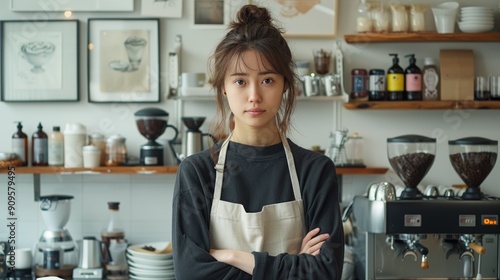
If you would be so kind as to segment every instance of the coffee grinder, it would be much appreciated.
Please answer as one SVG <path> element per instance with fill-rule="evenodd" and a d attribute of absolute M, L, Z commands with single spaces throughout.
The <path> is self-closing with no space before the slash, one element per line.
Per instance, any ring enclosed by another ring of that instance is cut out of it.
<path fill-rule="evenodd" d="M 405 186 L 405 188 L 400 196 L 400 199 L 421 199 L 423 195 L 417 188 L 418 185 L 430 169 L 435 159 L 436 147 L 436 139 L 418 135 L 404 135 L 387 139 L 387 151 L 390 164 L 396 173 L 403 182 Z"/>
<path fill-rule="evenodd" d="M 163 156 L 164 152 L 164 148 L 173 148 L 171 143 L 177 138 L 178 132 L 177 128 L 168 124 L 169 115 L 166 111 L 156 108 L 146 108 L 136 112 L 135 114 L 136 124 L 140 133 L 149 140 L 146 144 L 141 145 L 140 156 L 140 164 L 147 166 L 162 166 L 164 162 Z M 155 141 L 165 132 L 167 127 L 171 127 L 174 131 L 175 135 L 170 141 L 170 147 L 165 147 Z"/>
<path fill-rule="evenodd" d="M 34 247 L 34 253 L 35 273 L 37 277 L 50 276 L 56 276 L 64 278 L 72 276 L 72 270 L 76 267 L 77 261 L 77 247 L 69 232 L 65 227 L 69 219 L 71 207 L 71 200 L 74 196 L 62 195 L 49 195 L 40 197 L 40 206 L 41 214 L 47 229 L 43 231 L 42 235 Z"/>
<path fill-rule="evenodd" d="M 484 196 L 480 190 L 480 186 L 489 174 L 495 165 L 498 151 L 498 141 L 479 137 L 468 137 L 449 141 L 449 155 L 452 166 L 459 176 L 467 186 L 466 190 L 462 195 L 462 199 L 479 200 Z"/>

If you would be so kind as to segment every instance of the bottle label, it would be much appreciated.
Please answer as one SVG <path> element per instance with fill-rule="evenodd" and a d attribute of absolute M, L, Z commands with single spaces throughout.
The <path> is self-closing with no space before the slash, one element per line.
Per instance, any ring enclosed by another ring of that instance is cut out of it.
<path fill-rule="evenodd" d="M 386 86 L 385 83 L 385 75 L 370 75 L 369 78 L 369 90 L 372 91 L 385 91 Z"/>
<path fill-rule="evenodd" d="M 48 164 L 51 165 L 63 165 L 64 161 L 64 144 L 65 143 L 61 142 L 50 141 L 49 143 L 48 141 Z"/>
<path fill-rule="evenodd" d="M 35 139 L 33 142 L 33 162 L 36 163 L 48 163 L 48 139 Z"/>
<path fill-rule="evenodd" d="M 15 138 L 13 139 L 12 140 L 12 152 L 18 155 L 19 159 L 23 162 L 27 162 L 27 157 L 25 149 L 25 141 L 27 141 L 27 139 L 19 138 Z"/>
<path fill-rule="evenodd" d="M 424 99 L 431 100 L 437 100 L 438 98 L 438 90 L 437 86 L 439 81 L 439 76 L 435 69 L 431 68 L 424 70 L 423 78 L 424 88 Z"/>
<path fill-rule="evenodd" d="M 364 92 L 366 91 L 365 84 L 365 77 L 363 76 L 353 76 L 353 92 L 357 93 Z"/>
<path fill-rule="evenodd" d="M 404 91 L 404 76 L 402 73 L 399 73 L 395 74 L 388 74 L 387 77 L 387 90 L 396 92 L 401 91 L 401 92 Z"/>
<path fill-rule="evenodd" d="M 422 90 L 422 75 L 420 74 L 406 74 L 406 91 L 411 92 L 418 92 Z"/>

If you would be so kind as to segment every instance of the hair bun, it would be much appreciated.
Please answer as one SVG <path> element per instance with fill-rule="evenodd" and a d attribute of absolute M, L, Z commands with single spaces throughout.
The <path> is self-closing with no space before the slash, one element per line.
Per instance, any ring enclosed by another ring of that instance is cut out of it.
<path fill-rule="evenodd" d="M 254 24 L 271 25 L 272 20 L 271 16 L 269 12 L 266 8 L 256 6 L 256 5 L 249 4 L 242 7 L 239 11 L 237 15 L 237 19 L 235 23 L 236 26 L 240 26 L 246 24 Z"/>

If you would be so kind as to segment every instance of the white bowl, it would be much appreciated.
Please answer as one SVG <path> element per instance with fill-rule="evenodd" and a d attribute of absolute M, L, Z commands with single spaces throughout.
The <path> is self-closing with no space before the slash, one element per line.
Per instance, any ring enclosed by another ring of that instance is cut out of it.
<path fill-rule="evenodd" d="M 486 17 L 494 19 L 492 18 L 494 18 L 494 14 L 492 13 L 460 13 L 460 16 L 463 17 Z"/>
<path fill-rule="evenodd" d="M 168 266 L 174 263 L 172 258 L 169 259 L 159 260 L 145 258 L 138 256 L 134 256 L 130 254 L 126 255 L 129 264 L 137 264 L 142 265 L 140 264 L 151 266 Z"/>
<path fill-rule="evenodd" d="M 130 255 L 142 258 L 156 260 L 161 260 L 170 259 L 172 258 L 172 254 L 162 254 L 156 253 L 159 251 L 165 248 L 170 242 L 152 242 L 150 243 L 146 243 L 133 245 L 128 247 L 127 251 Z M 150 252 L 152 253 L 146 252 L 143 251 L 145 250 L 139 250 L 144 247 L 147 246 L 153 247 L 157 250 L 155 251 Z"/>
<path fill-rule="evenodd" d="M 464 20 L 457 23 L 461 24 L 465 24 L 466 25 L 470 24 L 477 25 L 475 24 L 484 25 L 494 25 L 494 21 L 488 20 Z"/>
<path fill-rule="evenodd" d="M 129 274 L 129 279 L 136 280 L 146 280 L 157 279 L 150 276 L 145 276 L 147 277 L 134 275 L 133 274 Z M 175 280 L 175 275 L 171 276 L 163 277 L 159 277 L 158 279 L 165 280 Z"/>
<path fill-rule="evenodd" d="M 467 24 L 459 23 L 459 27 L 462 32 L 467 33 L 476 33 L 485 32 L 489 31 L 493 29 L 494 25 L 486 24 Z"/>

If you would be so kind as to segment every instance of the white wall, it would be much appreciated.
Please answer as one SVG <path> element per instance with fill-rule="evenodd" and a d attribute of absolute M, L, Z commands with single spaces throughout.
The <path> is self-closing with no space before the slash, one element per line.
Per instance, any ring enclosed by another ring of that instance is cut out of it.
<path fill-rule="evenodd" d="M 140 145 L 146 141 L 138 133 L 132 113 L 142 108 L 150 106 L 160 107 L 171 113 L 171 123 L 179 127 L 176 102 L 166 98 L 167 54 L 172 48 L 176 34 L 181 34 L 183 39 L 183 51 L 182 70 L 190 72 L 206 72 L 206 61 L 215 44 L 225 34 L 223 29 L 197 29 L 192 26 L 192 17 L 193 0 L 184 1 L 183 19 L 161 19 L 161 53 L 162 101 L 157 104 L 90 104 L 87 100 L 87 56 L 86 52 L 87 30 L 87 17 L 140 17 L 140 1 L 135 0 L 136 13 L 75 13 L 74 18 L 80 19 L 80 101 L 72 103 L 0 103 L 0 151 L 10 151 L 10 137 L 15 131 L 15 121 L 23 121 L 25 131 L 29 136 L 35 131 L 38 121 L 42 123 L 47 134 L 55 124 L 62 126 L 67 122 L 81 122 L 91 131 L 100 131 L 105 134 L 120 133 L 126 137 L 129 154 L 138 155 Z M 123 212 L 129 226 L 126 234 L 132 243 L 170 239 L 170 211 L 173 175 L 97 175 L 53 176 L 43 175 L 42 180 L 42 195 L 53 194 L 68 194 L 76 196 L 68 228 L 76 240 L 85 235 L 99 235 L 99 226 L 104 219 L 107 201 L 121 200 Z M 437 137 L 439 131 L 436 161 L 422 184 L 449 184 L 461 183 L 448 161 L 447 140 L 469 136 L 482 136 L 496 140 L 500 139 L 499 111 L 449 110 L 423 111 L 402 110 L 398 111 L 351 111 L 342 109 L 343 126 L 364 136 L 365 144 L 365 164 L 372 166 L 389 166 L 386 153 L 386 138 L 409 133 Z M 343 41 L 343 34 L 354 33 L 356 1 L 339 0 L 339 37 L 345 57 L 345 82 L 349 91 L 350 70 L 354 68 L 389 68 L 391 63 L 388 53 L 397 52 L 401 57 L 401 66 L 405 68 L 409 63 L 403 58 L 404 54 L 415 53 L 417 57 L 417 64 L 421 65 L 425 56 L 437 57 L 441 48 L 474 48 L 477 73 L 487 74 L 492 73 L 500 74 L 499 43 L 391 43 L 348 45 Z M 298 103 L 293 125 L 296 130 L 291 137 L 306 148 L 316 144 L 326 148 L 329 142 L 328 136 L 334 126 L 334 104 L 327 102 L 303 102 Z M 31 247 L 44 227 L 39 214 L 37 203 L 33 202 L 32 175 L 18 175 L 18 200 L 20 224 L 18 235 L 20 246 Z M 334 49 L 335 39 L 289 39 L 296 59 L 312 61 L 312 51 L 319 48 Z M 353 195 L 363 192 L 369 182 L 388 179 L 398 181 L 390 171 L 387 175 L 373 176 L 344 176 L 344 200 L 349 201 Z M 186 103 L 186 114 L 206 115 L 209 120 L 213 115 L 214 102 L 209 101 Z M 483 185 L 484 192 L 500 196 L 500 165 L 497 165 Z M 0 20 L 31 19 L 36 14 L 10 12 L 9 1 L 0 1 Z M 497 1 L 490 0 L 470 1 L 461 1 L 463 5 L 480 4 L 494 7 L 498 5 Z M 110 120 L 113 125 L 111 129 L 102 131 L 99 124 L 104 120 Z M 427 29 L 433 30 L 432 17 L 429 10 Z M 4 239 L 7 233 L 5 227 L 0 226 L 0 239 Z M 0 186 L 6 186 L 7 180 L 5 176 L 0 176 Z M 49 13 L 49 17 L 55 19 L 63 18 L 61 14 Z M 5 201 L 6 191 L 0 191 L 0 201 Z M 5 220 L 5 211 L 0 210 L 0 220 Z M 443 1 L 413 1 L 436 4 Z M 208 120 L 201 129 L 207 130 Z"/>

